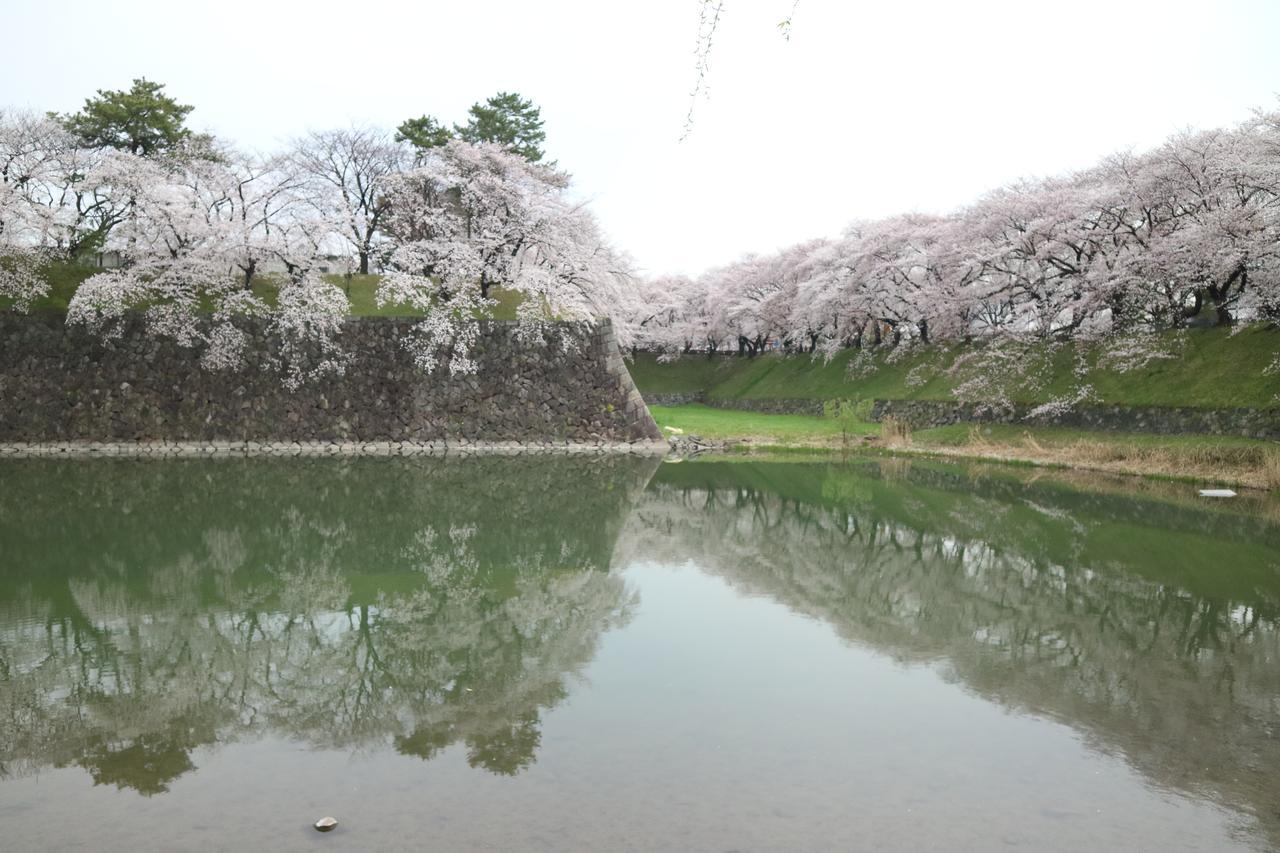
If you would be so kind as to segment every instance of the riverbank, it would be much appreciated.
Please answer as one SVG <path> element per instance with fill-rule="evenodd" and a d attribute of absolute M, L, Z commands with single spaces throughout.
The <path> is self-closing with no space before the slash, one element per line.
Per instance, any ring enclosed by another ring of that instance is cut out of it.
<path fill-rule="evenodd" d="M 964 424 L 914 431 L 898 426 L 818 416 L 743 412 L 692 404 L 680 406 L 652 406 L 652 414 L 667 436 L 697 436 L 730 453 L 753 453 L 787 451 L 885 453 L 979 460 L 1104 472 L 1264 490 L 1280 490 L 1280 442 L 1223 436 L 1159 435 L 1089 431 L 1064 428 Z"/>

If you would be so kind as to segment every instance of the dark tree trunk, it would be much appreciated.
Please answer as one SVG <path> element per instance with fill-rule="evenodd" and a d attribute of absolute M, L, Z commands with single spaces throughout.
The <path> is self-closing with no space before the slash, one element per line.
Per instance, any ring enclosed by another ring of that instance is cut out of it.
<path fill-rule="evenodd" d="M 1230 276 L 1220 285 L 1212 285 L 1206 289 L 1209 296 L 1213 303 L 1216 313 L 1215 326 L 1229 326 L 1233 324 L 1234 319 L 1229 306 L 1233 300 L 1232 293 L 1233 287 L 1237 285 L 1237 296 L 1244 291 L 1247 286 L 1247 268 L 1242 264 L 1234 270 Z"/>

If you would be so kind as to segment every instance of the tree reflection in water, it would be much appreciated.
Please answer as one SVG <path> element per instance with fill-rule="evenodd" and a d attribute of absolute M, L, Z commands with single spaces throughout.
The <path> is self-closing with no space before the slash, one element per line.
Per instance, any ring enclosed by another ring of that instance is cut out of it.
<path fill-rule="evenodd" d="M 1054 717 L 1081 732 L 1098 750 L 1119 754 L 1159 787 L 1206 796 L 1251 815 L 1280 845 L 1275 769 L 1280 760 L 1280 524 L 1234 508 L 1072 488 L 1038 474 L 983 476 L 953 467 L 893 460 L 848 465 L 698 462 L 661 468 L 619 541 L 617 560 L 647 559 L 679 565 L 689 561 L 751 594 L 764 595 L 831 625 L 843 637 L 905 662 L 929 663 L 975 692 L 1006 707 Z"/>
<path fill-rule="evenodd" d="M 318 748 L 386 750 L 427 761 L 453 747 L 478 769 L 516 775 L 536 761 L 546 712 L 564 700 L 606 631 L 627 621 L 635 605 L 621 572 L 636 562 L 689 563 L 825 622 L 846 639 L 907 663 L 928 665 L 1002 707 L 1060 719 L 1102 751 L 1122 756 L 1157 787 L 1214 800 L 1252 816 L 1272 845 L 1280 845 L 1279 786 L 1271 775 L 1280 758 L 1280 524 L 1243 507 L 1069 485 L 1038 474 L 997 474 L 901 460 L 844 464 L 703 461 L 655 468 L 651 459 L 478 459 L 5 461 L 0 518 L 0 774 L 23 775 L 51 766 L 84 768 L 96 782 L 156 795 L 193 770 L 202 748 L 273 734 Z"/>
<path fill-rule="evenodd" d="M 592 658 L 601 633 L 628 620 L 635 598 L 608 564 L 621 523 L 658 463 L 639 458 L 505 458 L 457 459 L 267 460 L 6 462 L 0 524 L 0 775 L 26 774 L 48 766 L 82 766 L 96 782 L 156 795 L 193 767 L 192 750 L 271 731 L 317 747 L 361 749 L 389 742 L 403 754 L 430 759 L 452 744 L 464 744 L 472 766 L 513 775 L 535 762 L 542 714 L 566 697 L 568 681 Z"/>

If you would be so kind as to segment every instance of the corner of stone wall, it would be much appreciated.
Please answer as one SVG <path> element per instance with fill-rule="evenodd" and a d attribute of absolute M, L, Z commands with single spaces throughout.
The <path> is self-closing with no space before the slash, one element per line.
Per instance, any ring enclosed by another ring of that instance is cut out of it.
<path fill-rule="evenodd" d="M 664 441 L 664 437 L 626 367 L 611 321 L 606 318 L 600 321 L 597 330 L 597 339 L 602 351 L 607 372 L 616 381 L 619 393 L 623 400 L 624 411 L 632 438 L 639 440 Z"/>

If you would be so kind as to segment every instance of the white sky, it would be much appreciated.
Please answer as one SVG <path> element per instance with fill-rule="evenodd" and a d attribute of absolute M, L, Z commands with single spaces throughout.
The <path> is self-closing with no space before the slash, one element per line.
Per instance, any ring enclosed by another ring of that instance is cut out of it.
<path fill-rule="evenodd" d="M 126 88 L 136 75 L 166 83 L 170 94 L 196 107 L 190 123 L 247 148 L 270 150 L 303 130 L 365 122 L 390 127 L 422 112 L 461 122 L 468 105 L 501 89 L 518 91 L 543 107 L 549 155 L 574 174 L 577 192 L 590 199 L 613 239 L 649 272 L 695 272 L 750 251 L 763 252 L 809 237 L 838 233 L 851 220 L 909 210 L 945 211 L 1018 176 L 1050 174 L 1077 167 L 1118 148 L 1152 146 L 1177 128 L 1219 126 L 1244 119 L 1252 107 L 1274 105 L 1280 86 L 1280 1 L 1021 0 L 1017 2 L 799 0 L 789 43 L 776 30 L 793 0 L 728 0 L 712 57 L 709 98 L 698 103 L 692 137 L 679 141 L 693 83 L 697 0 L 453 0 L 446 2 L 220 0 L 206 3 L 138 0 L 5 0 L 0 68 L 0 105 L 73 112 L 96 88 Z"/>

